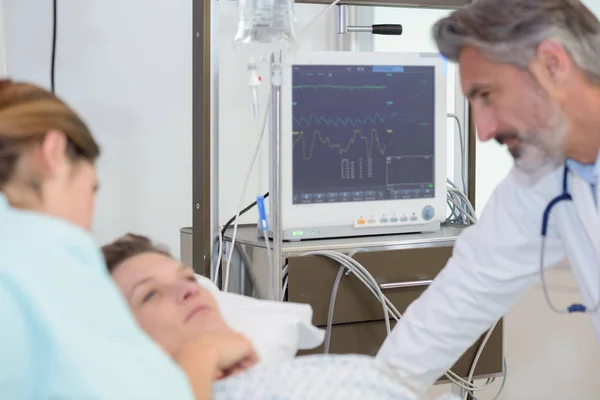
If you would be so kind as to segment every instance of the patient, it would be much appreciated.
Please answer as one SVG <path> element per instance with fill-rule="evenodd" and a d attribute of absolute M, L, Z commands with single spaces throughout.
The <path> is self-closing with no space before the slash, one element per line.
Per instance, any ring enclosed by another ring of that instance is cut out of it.
<path fill-rule="evenodd" d="M 197 284 L 193 271 L 173 259 L 165 249 L 156 246 L 146 237 L 129 234 L 102 248 L 109 271 L 132 310 L 139 324 L 157 343 L 177 360 L 187 342 L 201 338 L 205 335 L 236 335 L 225 322 L 212 295 Z M 266 365 L 256 365 L 258 360 L 256 353 L 251 352 L 251 356 L 243 358 L 232 368 L 223 371 L 216 365 L 210 366 L 213 370 L 212 398 L 216 400 L 252 400 L 256 399 L 301 400 L 311 399 L 346 400 L 412 400 L 423 399 L 405 385 L 391 369 L 371 357 L 355 355 L 319 355 L 298 357 L 292 361 Z M 205 365 L 211 361 L 203 357 L 195 360 L 198 365 Z M 190 376 L 190 381 L 197 381 L 198 377 Z"/>
<path fill-rule="evenodd" d="M 236 335 L 234 331 L 226 324 L 212 295 L 198 285 L 193 270 L 175 261 L 165 249 L 154 245 L 147 237 L 129 234 L 102 248 L 108 269 L 134 314 L 139 324 L 148 335 L 168 353 L 175 358 L 182 352 L 184 345 L 204 334 Z M 239 372 L 255 364 L 259 358 L 253 353 L 229 371 L 214 371 L 217 378 Z"/>

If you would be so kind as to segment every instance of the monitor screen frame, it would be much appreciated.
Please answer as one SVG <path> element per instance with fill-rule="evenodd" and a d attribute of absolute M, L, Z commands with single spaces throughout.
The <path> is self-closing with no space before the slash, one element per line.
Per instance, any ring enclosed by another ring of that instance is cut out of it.
<path fill-rule="evenodd" d="M 428 205 L 433 206 L 435 210 L 435 220 L 442 222 L 446 219 L 447 140 L 446 136 L 447 118 L 447 70 L 445 61 L 438 53 L 365 52 L 312 51 L 299 51 L 287 57 L 282 67 L 281 104 L 281 208 L 281 222 L 283 231 L 319 227 L 352 226 L 356 218 L 367 218 L 371 215 L 377 216 L 394 212 L 417 211 Z M 435 197 L 431 198 L 403 199 L 327 203 L 293 204 L 292 93 L 293 67 L 298 65 L 367 66 L 434 66 L 435 91 L 434 146 L 435 157 L 434 180 Z"/>

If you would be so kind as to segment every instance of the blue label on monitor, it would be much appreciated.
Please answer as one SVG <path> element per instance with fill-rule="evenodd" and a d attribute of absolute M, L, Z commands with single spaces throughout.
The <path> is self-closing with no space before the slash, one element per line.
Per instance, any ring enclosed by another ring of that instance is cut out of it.
<path fill-rule="evenodd" d="M 442 61 L 443 59 L 444 66 L 443 71 L 444 75 L 447 75 L 448 66 L 448 62 L 446 58 L 442 55 L 441 54 Z"/>
<path fill-rule="evenodd" d="M 375 66 L 371 68 L 373 72 L 404 72 L 404 67 L 402 66 Z"/>

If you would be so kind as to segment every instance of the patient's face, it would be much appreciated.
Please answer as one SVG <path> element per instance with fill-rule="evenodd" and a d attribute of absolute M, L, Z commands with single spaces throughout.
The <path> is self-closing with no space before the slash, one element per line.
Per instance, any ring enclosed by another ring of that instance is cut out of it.
<path fill-rule="evenodd" d="M 156 253 L 143 253 L 121 263 L 113 272 L 113 278 L 124 295 L 141 327 L 160 345 L 170 354 L 175 355 L 186 342 L 205 332 L 212 332 L 228 329 L 223 319 L 213 296 L 197 284 L 193 271 L 167 256 Z"/>

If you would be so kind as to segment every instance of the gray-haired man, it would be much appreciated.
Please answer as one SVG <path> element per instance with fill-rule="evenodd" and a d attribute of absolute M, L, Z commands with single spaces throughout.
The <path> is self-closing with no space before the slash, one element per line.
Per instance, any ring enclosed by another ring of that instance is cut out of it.
<path fill-rule="evenodd" d="M 469 98 L 480 141 L 494 140 L 507 146 L 515 161 L 515 167 L 498 187 L 489 201 L 479 222 L 465 231 L 456 244 L 452 258 L 425 293 L 411 305 L 382 347 L 378 357 L 394 366 L 404 377 L 421 389 L 429 386 L 450 367 L 468 347 L 540 279 L 542 270 L 567 259 L 578 282 L 584 304 L 555 306 L 548 297 L 550 307 L 559 312 L 596 311 L 600 302 L 600 214 L 596 203 L 600 165 L 597 161 L 600 149 L 600 22 L 579 0 L 479 0 L 437 22 L 433 30 L 440 52 L 450 61 L 458 62 L 463 92 Z M 600 338 L 600 313 L 592 312 L 591 317 L 596 333 Z"/>

